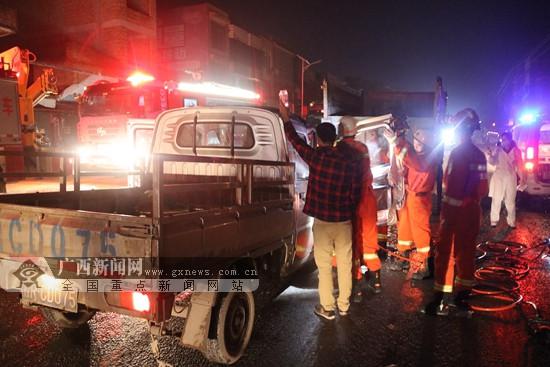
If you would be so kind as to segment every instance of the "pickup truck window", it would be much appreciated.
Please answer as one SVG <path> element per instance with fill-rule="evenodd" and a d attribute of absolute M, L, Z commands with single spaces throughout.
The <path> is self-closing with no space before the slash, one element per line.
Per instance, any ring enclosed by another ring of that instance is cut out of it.
<path fill-rule="evenodd" d="M 196 147 L 221 148 L 231 148 L 231 123 L 202 123 L 198 122 L 196 129 Z M 253 132 L 249 125 L 241 123 L 235 123 L 234 139 L 235 139 L 234 147 L 241 149 L 249 149 L 253 147 L 255 142 Z M 193 133 L 194 127 L 193 123 L 185 123 L 180 126 L 176 138 L 176 143 L 181 147 L 193 147 Z"/>

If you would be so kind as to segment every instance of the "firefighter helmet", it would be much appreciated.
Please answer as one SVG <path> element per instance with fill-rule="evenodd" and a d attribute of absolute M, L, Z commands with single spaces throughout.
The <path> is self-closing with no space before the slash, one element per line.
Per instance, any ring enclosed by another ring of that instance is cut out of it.
<path fill-rule="evenodd" d="M 456 113 L 451 119 L 452 123 L 456 125 L 457 129 L 464 132 L 469 136 L 471 136 L 475 130 L 480 129 L 480 120 L 475 110 L 470 108 L 466 108 Z"/>

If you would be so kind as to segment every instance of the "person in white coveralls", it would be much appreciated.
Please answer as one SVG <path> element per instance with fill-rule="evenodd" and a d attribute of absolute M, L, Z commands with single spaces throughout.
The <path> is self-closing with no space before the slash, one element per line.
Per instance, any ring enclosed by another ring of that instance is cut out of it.
<path fill-rule="evenodd" d="M 489 159 L 490 163 L 495 166 L 495 171 L 490 181 L 489 194 L 492 199 L 490 218 L 492 228 L 497 226 L 503 201 L 507 212 L 507 224 L 511 229 L 515 229 L 516 225 L 516 197 L 519 177 L 519 187 L 525 182 L 521 152 L 512 138 L 511 133 L 506 132 L 501 135 L 501 144 L 494 149 L 489 151 L 490 156 Z"/>

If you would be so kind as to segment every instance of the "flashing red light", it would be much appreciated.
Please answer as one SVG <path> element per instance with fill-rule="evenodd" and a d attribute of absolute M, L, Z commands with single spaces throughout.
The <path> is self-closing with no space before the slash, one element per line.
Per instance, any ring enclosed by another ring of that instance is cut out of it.
<path fill-rule="evenodd" d="M 192 83 L 184 82 L 180 82 L 177 86 L 178 90 L 216 96 L 225 97 L 253 100 L 260 100 L 260 95 L 256 92 L 236 87 L 210 82 Z"/>
<path fill-rule="evenodd" d="M 534 163 L 532 162 L 526 162 L 525 165 L 525 169 L 528 171 L 532 171 L 534 168 Z"/>
<path fill-rule="evenodd" d="M 534 147 L 528 147 L 526 151 L 526 158 L 530 160 L 534 159 Z"/>
<path fill-rule="evenodd" d="M 144 73 L 140 71 L 136 71 L 130 75 L 127 79 L 127 81 L 131 83 L 132 86 L 137 86 L 155 80 L 155 79 L 152 75 Z"/>
<path fill-rule="evenodd" d="M 146 293 L 139 292 L 132 292 L 132 307 L 135 311 L 142 312 L 148 312 L 150 309 L 150 300 Z"/>

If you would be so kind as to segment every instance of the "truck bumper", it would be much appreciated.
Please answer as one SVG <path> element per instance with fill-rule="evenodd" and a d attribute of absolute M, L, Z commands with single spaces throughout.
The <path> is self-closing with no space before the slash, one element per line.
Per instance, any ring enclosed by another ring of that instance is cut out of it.
<path fill-rule="evenodd" d="M 141 312 L 132 309 L 132 292 L 127 291 L 115 292 L 106 292 L 99 289 L 91 291 L 81 287 L 67 288 L 67 283 L 62 279 L 55 278 L 44 258 L 35 257 L 0 258 L 0 288 L 10 292 L 20 292 L 18 293 L 49 290 L 51 295 L 61 295 L 57 301 L 50 302 L 39 298 L 33 299 L 22 297 L 22 305 L 28 307 L 47 307 L 54 308 L 67 312 L 75 312 L 81 309 L 95 310 L 105 312 L 112 312 L 146 319 L 150 321 L 160 322 L 170 317 L 174 296 L 170 293 L 146 293 L 150 300 L 150 310 Z M 72 302 L 73 298 L 64 296 L 64 292 L 73 292 L 77 305 L 66 304 Z"/>

